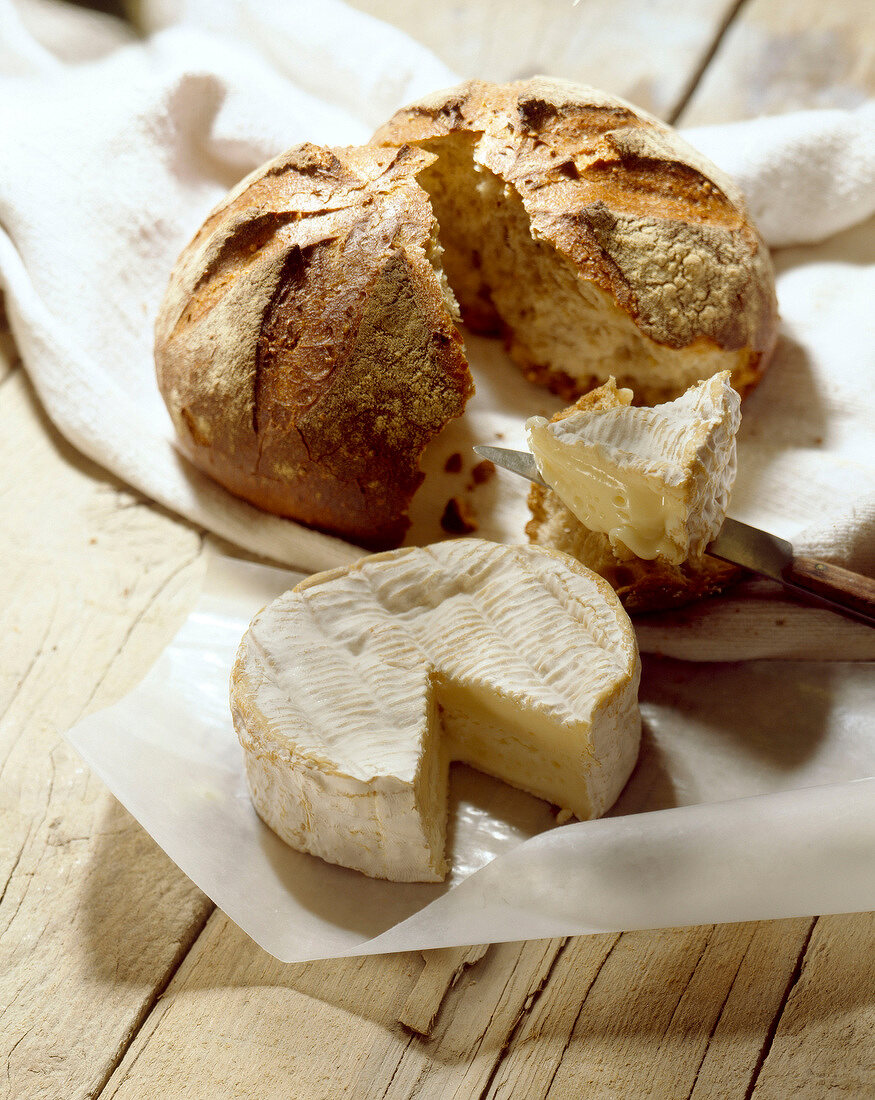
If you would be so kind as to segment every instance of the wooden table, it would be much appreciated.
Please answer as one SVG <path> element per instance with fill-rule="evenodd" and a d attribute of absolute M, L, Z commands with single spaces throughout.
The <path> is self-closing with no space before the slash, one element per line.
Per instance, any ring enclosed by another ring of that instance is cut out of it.
<path fill-rule="evenodd" d="M 320 1097 L 662 1097 L 773 1098 L 875 1095 L 875 920 L 871 914 L 628 933 L 282 966 L 253 944 L 171 863 L 63 741 L 60 734 L 80 716 L 123 695 L 158 654 L 191 607 L 201 578 L 203 534 L 130 491 L 67 446 L 47 420 L 7 337 L 0 356 L 0 624 L 0 1045 L 5 1055 L 0 1094 L 9 1098 Z M 872 92 L 875 21 L 872 3 L 852 0 L 830 6 L 786 0 L 671 0 L 602 0 L 414 5 L 363 0 L 358 5 L 406 26 L 464 74 L 505 78 L 546 70 L 606 86 L 686 125 L 807 106 L 851 105 Z"/>

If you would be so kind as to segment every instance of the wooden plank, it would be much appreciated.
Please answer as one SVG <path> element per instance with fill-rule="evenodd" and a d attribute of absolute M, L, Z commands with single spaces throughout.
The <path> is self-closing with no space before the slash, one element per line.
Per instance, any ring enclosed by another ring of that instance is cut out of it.
<path fill-rule="evenodd" d="M 533 1100 L 549 1091 L 581 1008 L 605 964 L 623 938 L 617 933 L 569 939 L 539 997 L 528 1006 L 529 1010 L 510 1038 L 500 1063 L 495 1070 L 483 1097 L 524 1096 Z"/>
<path fill-rule="evenodd" d="M 638 0 L 533 0 L 523 4 L 508 4 L 493 0 L 470 0 L 463 4 L 412 4 L 405 0 L 351 0 L 354 6 L 397 26 L 437 54 L 459 77 L 506 81 L 543 73 L 591 84 L 627 98 L 662 117 L 671 117 L 737 5 L 737 0 L 656 0 L 645 5 Z"/>
<path fill-rule="evenodd" d="M 875 1097 L 875 914 L 822 917 L 818 920 L 753 1091 L 753 1100 L 782 1100 L 786 1097 L 819 1098 L 828 1096 Z"/>
<path fill-rule="evenodd" d="M 306 1096 L 358 1095 L 354 1083 L 362 1073 L 382 1078 L 384 1088 L 400 1053 L 414 1038 L 395 1018 L 423 966 L 419 953 L 286 965 L 261 950 L 223 914 L 217 910 L 103 1092 L 102 1098 L 158 1097 L 163 1096 L 216 1097 L 218 1087 L 222 1095 L 239 1097 Z"/>
<path fill-rule="evenodd" d="M 809 920 L 627 933 L 612 940 L 609 951 L 602 950 L 609 937 L 582 938 L 571 942 L 536 1007 L 514 1037 L 486 1096 L 493 1100 L 516 1097 L 637 1096 L 743 1098 L 757 1070 L 764 1035 L 779 1010 L 810 927 Z"/>
<path fill-rule="evenodd" d="M 807 945 L 814 920 L 805 918 L 792 921 L 760 922 L 752 926 L 754 931 L 709 1039 L 690 1094 L 690 1100 L 722 1100 L 733 1096 L 746 1097 L 760 1067 L 766 1038 L 777 1021 Z"/>
<path fill-rule="evenodd" d="M 0 559 L 0 848 L 0 1048 L 6 1064 L 3 1082 L 11 1098 L 93 1096 L 213 907 L 110 796 L 60 736 L 83 713 L 124 692 L 157 655 L 181 619 L 198 583 L 199 535 L 152 508 L 74 453 L 47 424 L 20 369 L 3 380 L 0 402 Z"/>
<path fill-rule="evenodd" d="M 410 993 L 398 1016 L 398 1021 L 411 1030 L 422 1036 L 430 1035 L 440 1008 L 447 994 L 467 968 L 477 963 L 487 952 L 489 945 L 474 945 L 469 947 L 439 949 L 423 952 L 424 966 L 419 978 Z"/>
<path fill-rule="evenodd" d="M 480 1096 L 515 1025 L 547 979 L 564 941 L 556 940 L 496 945 L 474 968 L 467 970 L 447 996 L 430 1040 L 414 1034 L 396 1018 L 417 983 L 422 964 L 418 953 L 287 965 L 268 957 L 222 915 L 216 912 L 108 1084 L 102 1100 L 129 1100 L 166 1095 L 171 1087 L 190 1098 L 213 1097 L 218 1080 L 226 1094 L 238 1097 L 306 1096 L 308 1100 L 326 1100 L 340 1094 L 363 1098 Z"/>
<path fill-rule="evenodd" d="M 715 55 L 680 116 L 684 126 L 730 121 L 809 108 L 844 108 L 856 106 L 875 93 L 875 7 L 870 0 L 843 0 L 839 3 L 826 4 L 809 0 L 750 0 L 744 3 L 720 43 Z"/>
<path fill-rule="evenodd" d="M 378 1078 L 363 1078 L 356 1096 L 403 1100 L 424 1097 L 465 1099 L 483 1095 L 516 1028 L 537 1000 L 562 952 L 565 941 L 557 939 L 494 945 L 484 960 L 447 996 L 430 1042 L 415 1041 L 404 1050 L 388 1084 Z"/>

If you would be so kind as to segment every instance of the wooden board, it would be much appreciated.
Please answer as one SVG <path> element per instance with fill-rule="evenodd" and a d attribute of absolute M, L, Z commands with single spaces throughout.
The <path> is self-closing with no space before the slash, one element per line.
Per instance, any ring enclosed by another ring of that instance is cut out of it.
<path fill-rule="evenodd" d="M 354 6 L 399 27 L 437 54 L 461 79 L 516 80 L 543 73 L 590 84 L 626 98 L 664 118 L 672 118 L 738 5 L 738 0 L 600 0 L 537 0 L 525 3 L 503 3 L 498 0 L 469 0 L 465 3 L 410 3 L 403 0 L 353 0 Z"/>
<path fill-rule="evenodd" d="M 96 1090 L 196 937 L 212 906 L 107 792 L 60 735 L 82 715 L 118 697 L 149 667 L 185 613 L 197 588 L 201 537 L 129 492 L 67 447 L 45 420 L 22 370 L 13 368 L 0 383 L 0 467 L 3 471 L 0 517 L 0 766 L 0 1048 L 6 1057 L 5 1083 L 13 1100 L 30 1096 L 75 1097 Z"/>
<path fill-rule="evenodd" d="M 118 697 L 145 671 L 193 603 L 201 572 L 201 534 L 129 491 L 63 443 L 43 414 L 0 322 L 0 859 L 0 1096 L 10 1099 L 95 1097 L 387 1097 L 713 1097 L 722 1099 L 875 1095 L 875 917 L 869 915 L 631 933 L 284 967 L 256 947 L 181 874 L 67 747 L 60 733 L 81 715 Z M 389 11 L 464 73 L 507 78 L 545 69 L 610 87 L 664 114 L 690 123 L 820 103 L 848 103 L 871 85 L 872 14 L 857 1 L 824 8 L 780 2 L 646 4 L 548 0 L 527 5 L 404 5 L 361 1 L 370 11 Z"/>
<path fill-rule="evenodd" d="M 868 0 L 840 0 L 834 3 L 752 0 L 742 5 L 680 116 L 684 126 L 731 121 L 803 109 L 826 108 L 854 108 L 875 94 L 875 5 Z"/>

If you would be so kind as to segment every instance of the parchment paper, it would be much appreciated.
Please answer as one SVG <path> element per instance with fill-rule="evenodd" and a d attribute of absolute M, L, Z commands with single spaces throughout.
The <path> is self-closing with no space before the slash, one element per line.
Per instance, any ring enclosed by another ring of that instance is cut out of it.
<path fill-rule="evenodd" d="M 67 737 L 111 790 L 192 880 L 265 949 L 285 961 L 601 931 L 861 910 L 875 907 L 875 777 L 875 745 L 870 718 L 875 709 L 875 680 L 867 663 L 762 661 L 730 664 L 696 664 L 645 656 L 641 695 L 645 729 L 640 763 L 610 817 L 558 827 L 549 805 L 459 765 L 453 768 L 449 846 L 453 873 L 445 885 L 380 882 L 290 849 L 259 821 L 246 792 L 241 751 L 231 725 L 227 699 L 229 670 L 237 644 L 252 614 L 301 575 L 214 555 L 199 605 L 140 686 L 114 706 L 86 718 Z"/>

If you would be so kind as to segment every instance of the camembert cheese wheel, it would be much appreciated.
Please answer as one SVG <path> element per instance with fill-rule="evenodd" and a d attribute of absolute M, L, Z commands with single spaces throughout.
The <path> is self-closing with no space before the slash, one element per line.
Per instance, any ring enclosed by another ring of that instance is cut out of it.
<path fill-rule="evenodd" d="M 456 540 L 421 548 L 408 548 L 364 558 L 354 565 L 310 577 L 257 614 L 242 640 L 231 677 L 231 710 L 244 753 L 250 793 L 259 816 L 290 846 L 375 877 L 404 881 L 441 881 L 448 870 L 444 854 L 449 762 L 461 761 L 553 803 L 583 820 L 600 815 L 615 801 L 635 764 L 641 732 L 637 696 L 640 667 L 633 627 L 614 592 L 605 580 L 566 556 L 537 546 L 508 547 L 479 540 Z"/>
<path fill-rule="evenodd" d="M 736 436 L 740 423 L 740 399 L 726 371 L 693 386 L 677 399 L 651 408 L 630 407 L 633 394 L 627 389 L 617 389 L 613 379 L 551 420 L 534 416 L 526 422 L 529 444 L 543 478 L 572 513 L 591 531 L 605 533 L 619 558 L 634 555 L 647 561 L 660 557 L 675 565 L 701 557 L 722 526 L 736 474 Z"/>

